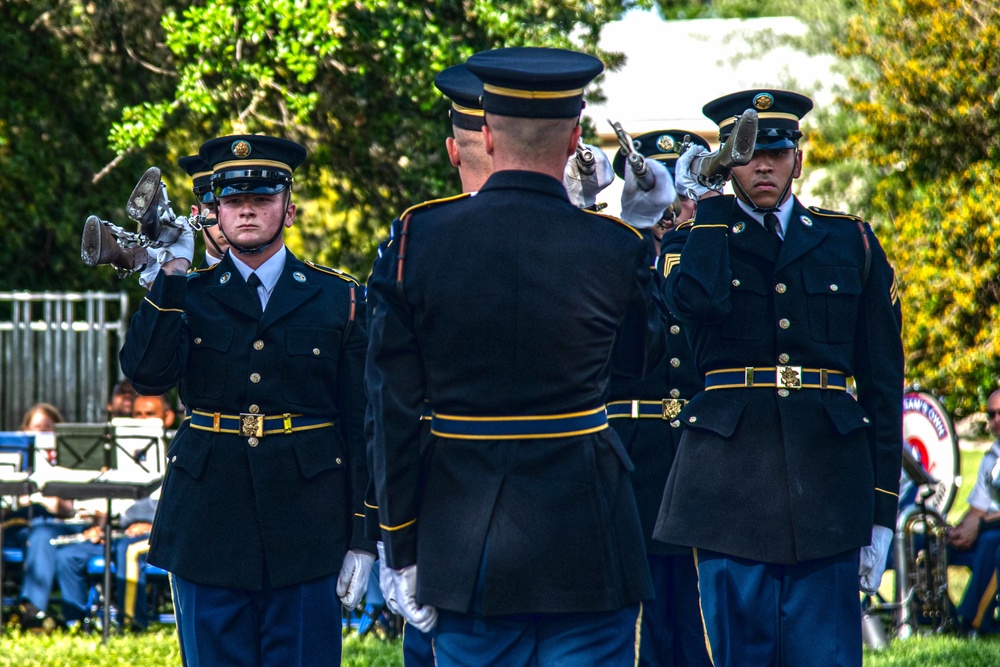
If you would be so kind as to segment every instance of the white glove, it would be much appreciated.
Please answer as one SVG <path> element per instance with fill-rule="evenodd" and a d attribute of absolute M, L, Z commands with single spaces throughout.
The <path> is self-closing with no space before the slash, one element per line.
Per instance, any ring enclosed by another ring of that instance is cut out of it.
<path fill-rule="evenodd" d="M 417 574 L 417 565 L 411 565 L 399 570 L 389 570 L 393 579 L 396 592 L 396 600 L 399 612 L 413 627 L 422 632 L 427 633 L 436 625 L 438 617 L 437 609 L 429 605 L 420 605 L 416 600 Z"/>
<path fill-rule="evenodd" d="M 706 156 L 711 154 L 708 150 L 697 144 L 692 144 L 678 159 L 675 165 L 675 187 L 677 192 L 686 196 L 690 199 L 696 201 L 703 195 L 712 190 L 721 191 L 725 184 L 721 184 L 717 187 L 709 187 L 698 182 L 696 174 L 692 173 L 692 163 L 696 158 Z"/>
<path fill-rule="evenodd" d="M 871 544 L 860 549 L 859 567 L 860 589 L 866 593 L 872 595 L 878 591 L 886 565 L 888 551 L 894 535 L 893 530 L 887 527 L 879 525 L 873 525 Z"/>
<path fill-rule="evenodd" d="M 156 249 L 156 262 L 161 265 L 173 259 L 181 258 L 193 263 L 194 247 L 194 235 L 191 227 L 186 224 L 182 228 L 168 227 L 163 228 L 157 239 L 158 242 L 162 241 L 163 245 Z M 170 242 L 170 238 L 175 239 Z"/>
<path fill-rule="evenodd" d="M 582 144 L 584 148 L 589 150 L 595 158 L 595 162 L 588 170 L 580 161 L 578 152 L 570 157 L 564 171 L 564 179 L 563 183 L 571 202 L 579 208 L 587 208 L 595 205 L 597 195 L 614 181 L 615 177 L 612 165 L 603 150 L 593 146 Z"/>
<path fill-rule="evenodd" d="M 343 606 L 352 611 L 357 607 L 366 592 L 372 567 L 376 557 L 369 552 L 351 549 L 345 555 L 336 585 L 336 592 Z"/>
<path fill-rule="evenodd" d="M 624 170 L 624 187 L 621 200 L 621 218 L 634 227 L 641 229 L 647 229 L 659 222 L 667 209 L 678 197 L 666 166 L 656 160 L 646 158 L 645 163 L 647 171 L 644 181 L 653 180 L 653 187 L 648 190 L 643 189 L 633 170 L 627 166 Z"/>
<path fill-rule="evenodd" d="M 377 545 L 379 569 L 379 583 L 382 594 L 386 604 L 392 612 L 398 615 L 400 613 L 396 601 L 396 595 L 389 569 L 386 564 L 384 545 L 383 541 L 378 541 Z"/>
<path fill-rule="evenodd" d="M 140 274 L 139 281 L 140 285 L 148 289 L 150 289 L 156 277 L 160 273 L 161 266 L 157 261 L 157 255 L 160 249 L 147 248 L 147 254 L 149 258 L 144 268 Z"/>

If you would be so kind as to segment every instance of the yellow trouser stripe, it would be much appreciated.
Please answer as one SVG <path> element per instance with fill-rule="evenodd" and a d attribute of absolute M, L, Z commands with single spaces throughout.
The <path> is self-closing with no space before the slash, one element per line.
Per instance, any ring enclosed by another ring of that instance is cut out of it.
<path fill-rule="evenodd" d="M 139 556 L 149 551 L 149 544 L 148 539 L 135 542 L 127 547 L 126 552 L 126 570 L 125 581 L 124 612 L 127 618 L 135 618 L 136 597 L 137 593 L 139 577 L 139 564 L 138 560 Z"/>
<path fill-rule="evenodd" d="M 981 624 L 988 609 L 996 596 L 998 583 L 995 569 L 983 595 L 980 600 L 976 615 L 971 624 L 971 627 L 976 630 L 980 629 Z"/>

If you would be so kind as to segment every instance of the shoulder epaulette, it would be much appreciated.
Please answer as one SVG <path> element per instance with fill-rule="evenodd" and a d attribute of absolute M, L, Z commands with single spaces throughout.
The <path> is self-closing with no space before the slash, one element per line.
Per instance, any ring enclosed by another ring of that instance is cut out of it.
<path fill-rule="evenodd" d="M 644 238 L 641 233 L 637 229 L 618 217 L 586 209 L 580 209 L 588 214 L 607 219 L 614 222 L 623 227 L 629 230 L 641 239 Z"/>
<path fill-rule="evenodd" d="M 691 218 L 675 225 L 672 231 L 676 231 L 693 227 L 695 218 Z"/>
<path fill-rule="evenodd" d="M 830 210 L 814 206 L 811 206 L 807 209 L 814 214 L 829 217 L 840 217 L 864 223 L 866 222 L 864 219 L 848 213 Z"/>
<path fill-rule="evenodd" d="M 420 209 L 434 206 L 440 204 L 454 201 L 471 196 L 472 193 L 463 193 L 448 197 L 426 201 L 408 208 L 399 216 L 399 220 L 402 220 L 413 213 Z"/>
<path fill-rule="evenodd" d="M 333 275 L 345 281 L 360 285 L 360 282 L 353 276 L 345 272 L 333 268 L 321 266 L 307 260 L 306 259 L 303 263 L 307 266 L 317 271 L 331 275 Z"/>
<path fill-rule="evenodd" d="M 204 267 L 194 267 L 190 269 L 189 273 L 195 274 L 202 273 L 215 270 L 219 265 L 219 263 L 215 263 L 210 266 Z"/>

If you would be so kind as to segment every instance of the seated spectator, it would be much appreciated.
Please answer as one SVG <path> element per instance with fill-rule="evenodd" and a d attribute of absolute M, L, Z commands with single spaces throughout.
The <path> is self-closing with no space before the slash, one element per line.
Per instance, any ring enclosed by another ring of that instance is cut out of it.
<path fill-rule="evenodd" d="M 5 532 L 5 542 L 8 546 L 19 545 L 25 548 L 20 610 L 22 626 L 28 629 L 51 625 L 47 618 L 46 612 L 55 576 L 54 547 L 49 543 L 52 539 L 81 532 L 87 525 L 65 522 L 75 513 L 73 501 L 34 494 L 28 503 L 14 514 L 15 518 L 19 516 L 23 523 L 11 531 L 11 541 L 7 542 Z M 40 403 L 27 410 L 21 428 L 26 432 L 53 432 L 55 424 L 64 421 L 58 409 L 47 403 Z"/>
<path fill-rule="evenodd" d="M 117 383 L 112 391 L 110 400 L 107 407 L 109 416 L 109 420 L 118 417 L 133 417 L 133 403 L 138 394 L 130 382 L 127 378 Z"/>
<path fill-rule="evenodd" d="M 960 624 L 963 630 L 979 634 L 993 632 L 999 629 L 995 617 L 996 608 L 998 552 L 1000 548 L 1000 531 L 993 528 L 1000 528 L 1000 506 L 989 494 L 987 478 L 1000 457 L 1000 389 L 992 393 L 987 402 L 988 428 L 995 438 L 991 448 L 982 458 L 975 483 L 968 497 L 969 508 L 958 523 L 948 532 L 949 564 L 969 566 L 971 575 L 963 597 L 957 609 Z"/>
<path fill-rule="evenodd" d="M 146 554 L 149 550 L 148 539 L 157 502 L 156 498 L 144 498 L 135 502 L 122 513 L 120 522 L 123 533 L 113 540 L 114 561 L 116 570 L 116 588 L 115 599 L 123 622 L 135 629 L 144 629 L 147 625 L 144 566 Z M 95 557 L 104 556 L 103 531 L 96 526 L 85 531 L 86 541 L 60 547 L 56 554 L 56 576 L 63 599 L 63 614 L 69 626 L 78 623 L 89 615 L 88 598 L 90 583 L 87 573 L 88 562 Z M 133 405 L 133 417 L 139 419 L 160 419 L 166 429 L 173 423 L 174 415 L 165 396 L 136 396 Z"/>
<path fill-rule="evenodd" d="M 64 422 L 64 420 L 60 411 L 54 406 L 48 403 L 40 402 L 31 407 L 24 415 L 21 426 L 21 431 L 34 433 L 41 432 L 52 432 L 55 424 Z"/>
<path fill-rule="evenodd" d="M 73 514 L 72 502 L 49 497 L 35 496 L 29 499 L 25 497 L 20 500 L 16 509 L 4 513 L 3 519 L 4 533 L 4 547 L 24 548 L 30 531 L 29 519 L 65 518 Z M 48 403 L 37 403 L 26 412 L 21 423 L 21 431 L 28 433 L 52 433 L 56 424 L 64 421 L 59 409 Z"/>
<path fill-rule="evenodd" d="M 24 535 L 21 539 L 25 549 L 20 609 L 22 626 L 29 629 L 52 625 L 47 612 L 56 577 L 56 546 L 51 543 L 53 539 L 80 534 L 92 526 L 102 526 L 104 519 L 104 512 L 98 509 L 87 508 L 86 504 L 76 505 L 70 500 L 52 499 L 43 504 L 52 506 L 41 511 L 32 508 L 33 518 L 30 527 L 25 523 Z M 132 416 L 134 399 L 138 395 L 129 380 L 125 379 L 116 384 L 112 391 L 107 407 L 110 418 Z M 23 430 L 53 431 L 53 423 L 63 422 L 62 417 L 58 410 L 47 404 L 38 404 L 26 414 Z"/>
<path fill-rule="evenodd" d="M 144 629 L 147 624 L 144 569 L 145 555 L 148 551 L 148 539 L 157 502 L 153 497 L 136 500 L 121 516 L 122 534 L 113 538 L 112 547 L 116 571 L 115 602 L 121 613 L 122 622 L 130 624 L 134 629 Z M 62 597 L 62 612 L 68 626 L 75 625 L 89 616 L 88 601 L 90 582 L 87 572 L 90 559 L 104 556 L 103 529 L 94 525 L 83 533 L 86 541 L 60 546 L 56 552 L 56 577 Z"/>

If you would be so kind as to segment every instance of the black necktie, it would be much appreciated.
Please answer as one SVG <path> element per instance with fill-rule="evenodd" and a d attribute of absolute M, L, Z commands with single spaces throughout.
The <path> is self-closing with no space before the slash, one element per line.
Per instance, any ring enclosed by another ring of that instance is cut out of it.
<path fill-rule="evenodd" d="M 779 243 L 782 241 L 779 231 L 780 227 L 778 218 L 772 211 L 764 214 L 763 222 L 766 229 Z"/>
<path fill-rule="evenodd" d="M 252 298 L 252 306 L 250 307 L 256 306 L 253 312 L 257 317 L 261 316 L 263 311 L 259 294 L 257 288 L 262 284 L 260 279 L 254 271 L 248 277 L 246 282 L 250 290 Z"/>

